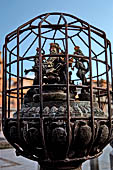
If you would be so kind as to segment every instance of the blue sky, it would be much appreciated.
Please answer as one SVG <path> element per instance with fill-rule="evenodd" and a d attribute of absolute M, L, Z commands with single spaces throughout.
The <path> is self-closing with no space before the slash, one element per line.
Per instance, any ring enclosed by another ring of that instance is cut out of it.
<path fill-rule="evenodd" d="M 73 0 L 23 0 L 0 0 L 0 50 L 2 50 L 2 47 L 4 43 L 5 36 L 12 31 L 21 25 L 38 15 L 48 12 L 62 12 L 69 13 L 78 17 L 86 21 L 90 24 L 95 26 L 105 31 L 109 40 L 110 40 L 113 45 L 113 0 L 77 0 L 79 1 Z"/>

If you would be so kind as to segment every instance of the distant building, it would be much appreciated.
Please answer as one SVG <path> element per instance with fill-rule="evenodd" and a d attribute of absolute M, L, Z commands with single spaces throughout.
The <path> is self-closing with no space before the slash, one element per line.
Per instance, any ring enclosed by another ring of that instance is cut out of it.
<path fill-rule="evenodd" d="M 1 50 L 0 53 L 0 133 L 2 129 L 2 84 L 3 80 L 2 82 L 3 78 L 3 63 L 1 55 Z M 10 108 L 11 112 L 11 116 L 13 116 L 13 114 L 17 109 L 17 99 L 15 98 L 10 98 L 10 106 L 11 110 Z M 16 88 L 17 86 L 17 78 L 16 77 L 12 77 L 11 80 L 11 88 Z M 32 80 L 28 80 L 24 79 L 23 82 L 23 86 L 30 86 L 34 83 L 33 82 Z M 27 89 L 25 89 L 24 88 L 23 93 L 26 93 L 27 91 Z M 14 97 L 14 94 L 13 95 Z"/>
<path fill-rule="evenodd" d="M 107 116 L 108 112 L 108 107 L 107 103 L 108 103 L 107 99 L 107 97 L 108 99 L 107 94 L 106 95 L 104 90 L 100 90 L 99 92 L 100 98 L 100 108 L 104 111 Z M 98 83 L 98 87 L 107 88 L 107 85 L 106 80 L 102 79 L 100 79 Z M 97 87 L 97 80 L 93 80 L 93 87 Z M 111 110 L 113 114 L 113 105 L 111 102 Z M 94 93 L 97 94 L 98 93 L 97 89 L 96 92 L 94 89 Z M 110 84 L 109 88 L 112 89 L 111 84 Z M 97 99 L 98 101 L 98 98 Z"/>

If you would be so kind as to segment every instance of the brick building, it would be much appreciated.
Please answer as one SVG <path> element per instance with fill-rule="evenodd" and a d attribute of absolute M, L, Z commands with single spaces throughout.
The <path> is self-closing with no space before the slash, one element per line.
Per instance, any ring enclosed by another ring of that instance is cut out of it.
<path fill-rule="evenodd" d="M 2 123 L 1 125 L 2 121 L 2 86 L 3 72 L 3 63 L 1 55 L 1 50 L 0 53 L 0 133 L 2 129 Z M 13 117 L 13 113 L 17 110 L 17 99 L 15 98 L 10 98 L 10 106 L 11 114 Z M 12 77 L 11 80 L 11 88 L 16 88 L 17 86 L 17 78 L 16 77 Z M 28 79 L 29 80 L 24 79 L 23 82 L 23 86 L 31 86 L 33 83 L 33 81 Z M 24 89 L 23 93 L 25 94 L 27 90 L 28 89 Z"/>

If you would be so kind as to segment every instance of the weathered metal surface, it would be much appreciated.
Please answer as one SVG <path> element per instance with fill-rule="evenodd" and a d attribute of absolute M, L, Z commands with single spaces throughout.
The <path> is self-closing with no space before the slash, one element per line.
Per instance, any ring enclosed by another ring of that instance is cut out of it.
<path fill-rule="evenodd" d="M 112 66 L 111 45 L 104 32 L 97 28 L 92 26 L 76 17 L 65 13 L 48 13 L 39 16 L 22 25 L 16 30 L 6 36 L 3 52 L 4 67 L 3 68 L 4 73 L 3 78 L 3 127 L 4 133 L 7 139 L 16 149 L 17 155 L 21 155 L 39 162 L 42 168 L 59 169 L 65 169 L 78 168 L 84 161 L 98 156 L 102 153 L 102 149 L 112 140 L 112 118 L 111 109 L 112 81 Z M 16 99 L 17 110 L 12 119 L 10 113 L 11 101 L 12 97 Z M 103 111 L 101 102 L 104 96 L 108 105 L 108 114 Z M 100 84 L 100 78 L 106 77 L 106 86 L 102 87 Z M 17 81 L 16 87 L 11 87 L 11 81 L 13 77 L 16 77 Z M 81 51 L 80 47 L 78 46 L 79 42 L 83 43 L 85 53 Z M 33 81 L 31 86 L 28 85 L 24 86 L 24 82 L 29 80 Z M 25 76 L 31 72 L 35 73 L 33 79 Z M 99 65 L 103 65 L 103 71 L 99 70 Z M 13 72 L 16 64 L 17 71 Z M 97 84 L 93 85 L 94 79 Z M 95 48 L 94 43 L 99 47 Z M 6 82 L 9 77 L 9 83 Z M 31 64 L 29 69 L 27 66 Z M 104 43 L 99 40 L 102 39 Z M 27 61 L 29 64 L 26 66 Z M 95 73 L 94 70 L 94 64 L 95 66 Z M 99 52 L 96 51 L 97 48 Z"/>

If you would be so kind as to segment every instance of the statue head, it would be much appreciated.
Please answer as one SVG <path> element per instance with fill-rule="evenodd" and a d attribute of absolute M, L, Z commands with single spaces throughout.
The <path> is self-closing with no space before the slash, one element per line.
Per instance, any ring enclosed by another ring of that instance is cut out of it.
<path fill-rule="evenodd" d="M 81 48 L 79 46 L 75 46 L 74 49 L 76 51 L 77 51 Z"/>
<path fill-rule="evenodd" d="M 50 54 L 58 54 L 59 52 L 60 47 L 58 43 L 50 43 Z"/>

